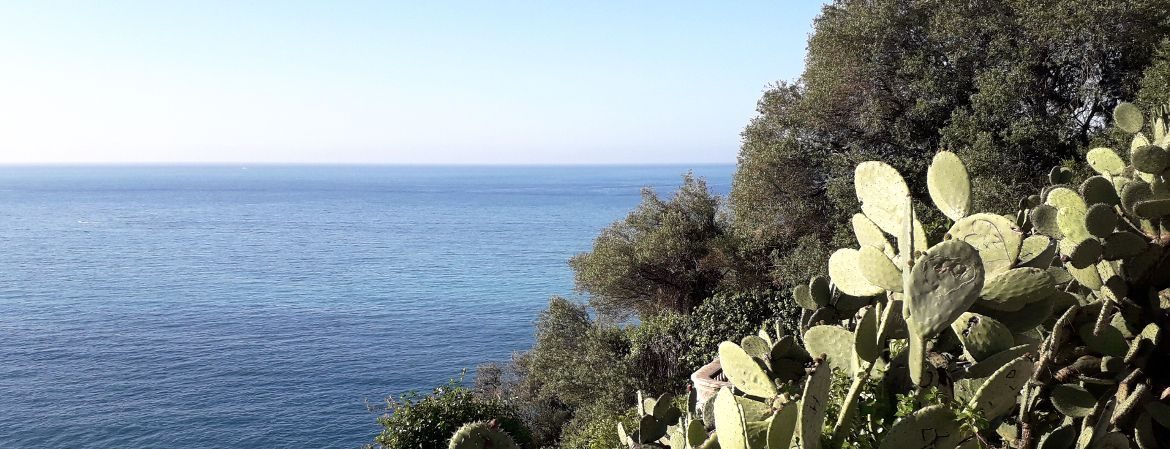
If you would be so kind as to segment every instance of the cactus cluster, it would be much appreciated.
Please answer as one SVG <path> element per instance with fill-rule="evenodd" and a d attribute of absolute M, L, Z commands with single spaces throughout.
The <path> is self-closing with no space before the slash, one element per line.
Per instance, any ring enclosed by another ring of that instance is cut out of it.
<path fill-rule="evenodd" d="M 1159 108 L 1149 122 L 1135 106 L 1123 103 L 1114 112 L 1116 127 L 1135 136 L 1127 159 L 1108 147 L 1091 149 L 1086 158 L 1098 175 L 1075 184 L 1073 170 L 1057 167 L 1049 173 L 1050 186 L 1022 200 L 1016 214 L 975 213 L 968 170 L 954 153 L 939 152 L 926 173 L 931 202 L 953 223 L 939 241 L 929 242 L 904 179 L 893 167 L 877 161 L 863 162 L 855 170 L 855 187 L 862 211 L 851 218 L 858 247 L 838 249 L 829 259 L 828 274 L 793 289 L 794 300 L 802 307 L 801 336 L 762 333 L 719 345 L 719 361 L 732 386 L 721 391 L 708 403 L 694 407 L 709 429 L 691 431 L 699 420 L 690 417 L 676 439 L 654 433 L 671 448 L 776 449 L 858 446 L 848 443 L 866 434 L 875 448 L 944 448 L 1011 447 L 1025 449 L 1170 448 L 1170 374 L 1165 367 L 1170 303 L 1170 125 L 1169 108 Z M 898 402 L 898 396 L 919 402 L 905 415 L 858 417 L 863 403 Z M 847 393 L 830 396 L 833 369 L 851 378 Z M 927 391 L 947 398 L 939 404 L 926 401 Z"/>

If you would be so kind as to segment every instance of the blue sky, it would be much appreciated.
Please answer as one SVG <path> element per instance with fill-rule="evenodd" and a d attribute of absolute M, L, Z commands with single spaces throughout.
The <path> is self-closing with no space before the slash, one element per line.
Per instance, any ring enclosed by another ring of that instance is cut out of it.
<path fill-rule="evenodd" d="M 754 113 L 755 102 L 768 83 L 796 78 L 802 70 L 805 44 L 820 2 L 593 2 L 156 1 L 36 2 L 0 2 L 0 163 L 262 163 L 539 164 L 734 163 L 742 127 Z"/>

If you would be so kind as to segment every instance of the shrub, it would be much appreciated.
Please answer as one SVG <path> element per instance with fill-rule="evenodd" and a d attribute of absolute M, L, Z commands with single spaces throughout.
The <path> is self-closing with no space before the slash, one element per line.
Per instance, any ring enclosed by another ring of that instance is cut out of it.
<path fill-rule="evenodd" d="M 435 389 L 429 394 L 424 395 L 417 392 L 408 392 L 397 398 L 387 398 L 386 413 L 377 420 L 384 430 L 374 438 L 376 447 L 384 449 L 446 449 L 449 437 L 462 425 L 469 422 L 494 419 L 522 447 L 533 448 L 531 437 L 515 405 L 503 399 L 479 397 L 455 380 L 446 385 Z"/>
<path fill-rule="evenodd" d="M 559 449 L 613 449 L 621 447 L 621 443 L 615 430 L 619 422 L 628 427 L 635 425 L 636 421 L 636 411 L 632 408 L 620 413 L 614 413 L 597 410 L 591 410 L 580 413 L 572 420 L 565 425 Z"/>
<path fill-rule="evenodd" d="M 792 300 L 789 294 L 770 290 L 760 290 L 743 293 L 729 293 L 717 294 L 701 304 L 690 314 L 687 326 L 689 346 L 683 356 L 683 364 L 687 373 L 692 372 L 713 359 L 719 342 L 728 340 L 737 341 L 745 335 L 753 335 L 766 323 L 775 323 L 778 319 L 789 335 L 798 333 L 799 309 Z"/>
<path fill-rule="evenodd" d="M 656 396 L 663 393 L 675 393 L 685 388 L 692 368 L 686 361 L 686 355 L 692 346 L 689 340 L 691 333 L 689 316 L 672 313 L 666 313 L 648 318 L 636 326 L 631 326 L 629 330 L 631 349 L 626 361 L 635 388 Z"/>

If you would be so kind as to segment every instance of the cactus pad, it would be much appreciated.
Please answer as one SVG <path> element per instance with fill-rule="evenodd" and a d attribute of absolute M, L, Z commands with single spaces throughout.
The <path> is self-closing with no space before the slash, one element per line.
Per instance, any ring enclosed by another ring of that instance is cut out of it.
<path fill-rule="evenodd" d="M 1119 218 L 1114 208 L 1110 205 L 1099 203 L 1090 207 L 1086 213 L 1085 220 L 1085 225 L 1089 233 L 1097 237 L 1104 238 L 1111 234 L 1116 227 Z"/>
<path fill-rule="evenodd" d="M 801 307 L 807 310 L 815 310 L 820 307 L 814 300 L 808 285 L 801 284 L 793 288 L 792 295 L 795 302 Z"/>
<path fill-rule="evenodd" d="M 975 302 L 984 284 L 984 265 L 976 248 L 962 240 L 950 240 L 931 247 L 912 269 L 906 286 L 908 297 L 904 306 L 909 312 L 908 327 L 924 339 L 933 336 L 944 329 Z"/>
<path fill-rule="evenodd" d="M 860 246 L 871 246 L 882 249 L 889 245 L 889 241 L 881 229 L 871 220 L 862 213 L 856 213 L 851 219 L 851 223 L 856 238 Z"/>
<path fill-rule="evenodd" d="M 1056 246 L 1049 237 L 1042 235 L 1032 235 L 1023 240 L 1019 257 L 1016 266 L 1023 267 L 1029 267 L 1045 269 L 1051 265 L 1056 252 Z"/>
<path fill-rule="evenodd" d="M 980 302 L 982 306 L 997 310 L 1010 311 L 1019 310 L 1029 303 L 1038 301 L 1054 293 L 1054 281 L 1046 269 L 1026 267 L 1012 269 L 993 276 L 986 280 L 980 294 L 981 298 Z"/>
<path fill-rule="evenodd" d="M 971 401 L 972 405 L 982 412 L 984 417 L 989 420 L 994 420 L 1008 412 L 1015 406 L 1018 394 L 1030 377 L 1035 365 L 1023 355 L 996 371 L 977 391 Z"/>
<path fill-rule="evenodd" d="M 876 161 L 866 161 L 858 165 L 855 170 L 854 180 L 856 195 L 860 202 L 863 213 L 889 235 L 898 235 L 902 232 L 903 222 L 909 216 L 905 211 L 906 199 L 909 195 L 909 190 L 904 180 L 897 170 L 885 163 Z"/>
<path fill-rule="evenodd" d="M 1170 154 L 1160 147 L 1153 145 L 1146 145 L 1135 148 L 1131 152 L 1130 159 L 1134 168 L 1142 172 L 1153 174 L 1158 174 L 1165 170 L 1170 159 Z"/>
<path fill-rule="evenodd" d="M 940 211 L 950 219 L 956 221 L 968 215 L 971 211 L 971 186 L 967 170 L 961 160 L 952 152 L 942 151 L 935 155 L 927 172 L 927 182 L 928 192 L 932 200 Z"/>
<path fill-rule="evenodd" d="M 855 342 L 854 334 L 840 326 L 822 325 L 812 327 L 805 332 L 804 337 L 806 349 L 812 357 L 817 358 L 825 355 L 827 366 L 849 371 Z"/>
<path fill-rule="evenodd" d="M 1121 158 L 1112 148 L 1095 148 L 1089 151 L 1087 155 L 1087 160 L 1089 164 L 1094 170 L 1103 175 L 1117 176 L 1123 172 L 1127 164 Z"/>
<path fill-rule="evenodd" d="M 723 371 L 730 381 L 739 389 L 749 394 L 764 398 L 769 398 L 776 395 L 777 391 L 775 386 L 759 362 L 737 345 L 730 342 L 723 342 L 718 347 L 719 357 Z"/>
<path fill-rule="evenodd" d="M 849 248 L 842 248 L 834 252 L 829 258 L 829 274 L 833 284 L 842 292 L 854 296 L 871 296 L 883 293 L 883 289 L 870 283 L 862 273 L 860 266 L 860 251 Z"/>
<path fill-rule="evenodd" d="M 1113 117 L 1115 124 L 1119 129 L 1132 134 L 1140 132 L 1144 122 L 1144 116 L 1138 107 L 1131 103 L 1125 102 L 1121 102 L 1115 108 L 1113 112 Z"/>
<path fill-rule="evenodd" d="M 715 426 L 718 431 L 717 436 L 720 448 L 729 449 L 748 449 L 747 425 L 743 412 L 731 390 L 725 387 L 716 394 L 714 404 Z"/>
<path fill-rule="evenodd" d="M 1085 180 L 1080 187 L 1080 193 L 1088 205 L 1100 204 L 1115 205 L 1119 204 L 1119 198 L 1114 184 L 1103 176 L 1094 176 Z"/>
<path fill-rule="evenodd" d="M 858 253 L 858 263 L 861 273 L 869 283 L 885 290 L 899 292 L 903 291 L 902 280 L 902 274 L 895 263 L 880 249 L 870 246 L 863 246 Z"/>
<path fill-rule="evenodd" d="M 958 446 L 960 438 L 960 430 L 959 423 L 953 411 L 942 405 L 932 405 L 916 411 L 894 424 L 882 439 L 878 449 L 937 448 L 950 448 Z"/>
<path fill-rule="evenodd" d="M 966 375 L 969 378 L 986 378 L 992 376 L 998 369 L 1029 352 L 1035 350 L 1036 346 L 1033 344 L 1022 344 L 1011 348 L 990 356 L 979 362 L 968 367 Z"/>
<path fill-rule="evenodd" d="M 494 422 L 480 421 L 465 424 L 457 429 L 447 444 L 449 449 L 518 449 L 519 447 L 506 432 L 498 429 Z"/>
<path fill-rule="evenodd" d="M 1007 270 L 1014 264 L 1018 257 L 1023 236 L 1013 221 L 995 214 L 980 213 L 968 216 L 956 222 L 950 229 L 947 234 L 954 239 L 968 243 L 977 250 L 985 272 L 989 275 Z"/>
<path fill-rule="evenodd" d="M 1064 415 L 1075 418 L 1087 416 L 1091 413 L 1096 404 L 1097 399 L 1082 386 L 1075 384 L 1062 384 L 1054 387 L 1051 391 L 1051 400 L 1055 408 Z"/>
<path fill-rule="evenodd" d="M 798 431 L 801 449 L 818 449 L 823 425 L 827 410 L 830 404 L 831 371 L 826 364 L 818 366 L 808 378 L 803 390 L 798 417 Z"/>
<path fill-rule="evenodd" d="M 990 317 L 974 313 L 966 312 L 959 316 L 951 325 L 953 331 L 962 343 L 964 351 L 971 360 L 976 362 L 981 361 L 992 355 L 996 354 L 1011 348 L 1015 343 L 1012 333 L 1006 326 Z"/>
<path fill-rule="evenodd" d="M 829 304 L 831 300 L 831 296 L 830 283 L 829 279 L 822 276 L 817 276 L 810 279 L 809 286 L 809 291 L 813 300 L 819 307 L 823 307 Z"/>
<path fill-rule="evenodd" d="M 1058 217 L 1058 209 L 1052 205 L 1042 204 L 1030 210 L 1028 218 L 1034 229 L 1041 234 L 1055 238 L 1063 238 L 1063 233 L 1061 233 L 1057 219 Z"/>
<path fill-rule="evenodd" d="M 1140 217 L 1150 219 L 1156 219 L 1170 214 L 1170 199 L 1155 199 L 1157 200 L 1142 201 L 1135 204 L 1133 208 L 1134 213 Z"/>
<path fill-rule="evenodd" d="M 780 448 L 787 449 L 791 447 L 792 440 L 795 434 L 799 410 L 798 404 L 789 404 L 776 413 L 771 419 L 767 434 L 767 448 Z"/>

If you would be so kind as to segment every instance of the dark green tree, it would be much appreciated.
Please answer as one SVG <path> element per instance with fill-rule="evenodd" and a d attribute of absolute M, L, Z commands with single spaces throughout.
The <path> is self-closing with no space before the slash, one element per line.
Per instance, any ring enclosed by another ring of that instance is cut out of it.
<path fill-rule="evenodd" d="M 591 251 L 573 257 L 569 262 L 575 273 L 575 282 L 578 290 L 589 295 L 591 305 L 604 315 L 618 318 L 636 314 L 645 317 L 664 311 L 687 312 L 715 291 L 724 275 L 727 265 L 721 247 L 724 243 L 725 227 L 719 219 L 720 199 L 710 192 L 705 181 L 688 174 L 683 177 L 683 185 L 666 201 L 649 189 L 644 189 L 642 203 L 624 219 L 604 229 L 595 240 Z"/>

